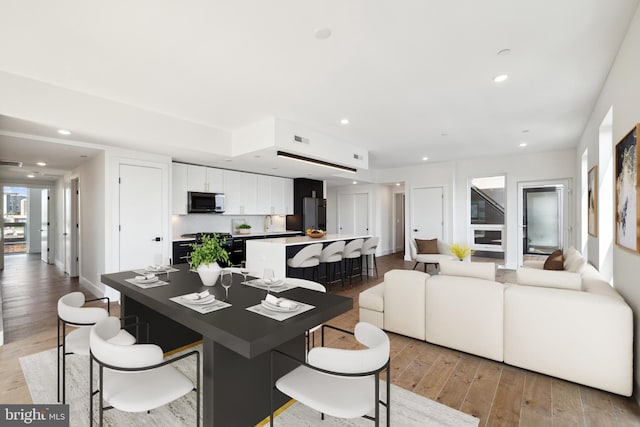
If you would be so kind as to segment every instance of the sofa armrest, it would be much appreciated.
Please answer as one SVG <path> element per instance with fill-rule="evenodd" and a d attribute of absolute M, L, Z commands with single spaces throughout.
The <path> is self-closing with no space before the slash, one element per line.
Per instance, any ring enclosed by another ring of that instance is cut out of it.
<path fill-rule="evenodd" d="M 504 331 L 504 359 L 505 363 L 627 396 L 632 393 L 633 373 L 633 315 L 628 305 L 617 299 L 594 294 L 557 289 L 521 286 L 514 285 L 505 289 Z"/>
<path fill-rule="evenodd" d="M 523 262 L 523 266 L 527 268 L 529 268 L 544 269 L 544 265 L 546 260 L 535 259 L 533 260 L 526 260 Z"/>
<path fill-rule="evenodd" d="M 384 330 L 397 333 L 425 341 L 425 294 L 426 280 L 431 276 L 422 272 L 411 270 L 391 270 L 384 275 Z"/>

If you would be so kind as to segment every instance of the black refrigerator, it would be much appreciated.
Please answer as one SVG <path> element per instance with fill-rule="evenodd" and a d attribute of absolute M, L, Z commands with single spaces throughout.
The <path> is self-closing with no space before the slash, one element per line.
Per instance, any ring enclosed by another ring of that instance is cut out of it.
<path fill-rule="evenodd" d="M 304 197 L 302 200 L 302 230 L 313 229 L 318 229 L 326 231 L 326 199 L 322 199 L 309 197 Z"/>

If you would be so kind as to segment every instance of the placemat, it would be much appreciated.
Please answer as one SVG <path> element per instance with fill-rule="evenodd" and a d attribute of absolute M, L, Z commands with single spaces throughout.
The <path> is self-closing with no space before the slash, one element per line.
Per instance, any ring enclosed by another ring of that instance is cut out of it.
<path fill-rule="evenodd" d="M 150 274 L 148 273 L 161 274 L 175 272 L 179 271 L 178 269 L 171 267 L 166 270 L 155 270 L 151 269 L 147 270 L 146 268 L 142 269 L 134 270 L 132 271 L 134 272 L 141 275 Z"/>
<path fill-rule="evenodd" d="M 127 282 L 144 289 L 152 288 L 167 285 L 171 284 L 170 283 L 165 281 L 159 280 L 154 282 L 146 283 L 139 283 L 132 278 L 130 279 L 125 279 Z"/>
<path fill-rule="evenodd" d="M 215 300 L 209 304 L 201 305 L 191 304 L 183 299 L 182 300 L 182 296 L 171 297 L 170 300 L 176 303 L 191 309 L 200 313 L 205 314 L 229 307 L 233 304 L 231 304 L 220 300 Z"/>
<path fill-rule="evenodd" d="M 271 318 L 278 321 L 282 321 L 315 308 L 315 306 L 297 301 L 291 300 L 291 301 L 295 302 L 300 306 L 297 310 L 289 312 L 277 312 L 264 308 L 260 303 L 250 307 L 247 307 L 246 310 L 259 314 L 263 316 Z"/>

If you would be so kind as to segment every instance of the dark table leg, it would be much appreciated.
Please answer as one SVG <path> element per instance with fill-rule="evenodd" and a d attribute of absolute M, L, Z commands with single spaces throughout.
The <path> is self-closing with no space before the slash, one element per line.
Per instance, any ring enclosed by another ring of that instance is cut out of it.
<path fill-rule="evenodd" d="M 205 337 L 203 344 L 203 370 L 204 374 L 203 389 L 204 402 L 203 409 L 203 426 L 253 426 L 269 415 L 269 376 L 270 352 L 248 359 Z M 276 348 L 299 359 L 304 360 L 305 339 L 302 335 Z M 289 361 L 282 360 L 275 368 L 275 378 L 282 376 L 296 366 Z M 280 407 L 290 399 L 283 394 L 278 392 L 275 399 L 276 407 Z"/>

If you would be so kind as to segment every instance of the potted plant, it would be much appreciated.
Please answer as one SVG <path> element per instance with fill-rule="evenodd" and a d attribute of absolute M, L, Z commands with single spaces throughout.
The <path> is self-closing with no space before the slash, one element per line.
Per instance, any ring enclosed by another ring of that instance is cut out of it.
<path fill-rule="evenodd" d="M 239 234 L 249 234 L 251 230 L 251 225 L 247 224 L 239 224 L 237 228 Z"/>
<path fill-rule="evenodd" d="M 461 261 L 465 260 L 469 256 L 474 254 L 476 251 L 471 250 L 468 244 L 464 243 L 464 244 L 453 243 L 455 244 L 450 245 L 449 249 L 451 253 L 455 256 Z"/>
<path fill-rule="evenodd" d="M 214 286 L 220 274 L 221 270 L 218 262 L 229 263 L 229 255 L 227 251 L 223 246 L 225 239 L 215 234 L 213 236 L 203 235 L 201 244 L 191 244 L 192 251 L 191 258 L 193 267 L 199 274 L 202 281 L 205 286 Z"/>

